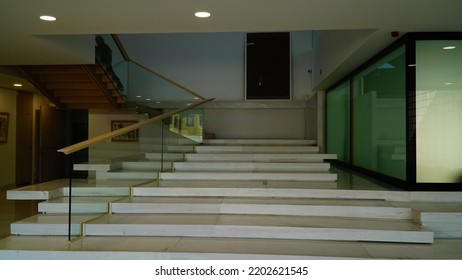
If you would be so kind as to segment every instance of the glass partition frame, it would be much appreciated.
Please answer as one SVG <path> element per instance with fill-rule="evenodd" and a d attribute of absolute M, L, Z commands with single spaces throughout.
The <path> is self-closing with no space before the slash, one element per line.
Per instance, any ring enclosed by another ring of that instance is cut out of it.
<path fill-rule="evenodd" d="M 424 182 L 417 179 L 417 167 L 418 163 L 417 150 L 417 138 L 419 134 L 416 119 L 416 110 L 416 94 L 418 91 L 416 84 L 416 43 L 423 40 L 430 41 L 455 40 L 462 42 L 462 32 L 453 32 L 439 33 L 429 32 L 427 33 L 410 33 L 406 34 L 372 58 L 342 79 L 332 87 L 327 90 L 327 95 L 326 99 L 330 99 L 328 94 L 347 81 L 352 83 L 353 77 L 366 69 L 395 50 L 400 47 L 405 47 L 405 63 L 406 69 L 404 78 L 406 91 L 405 102 L 405 121 L 406 129 L 405 133 L 406 147 L 406 175 L 404 179 L 398 178 L 377 172 L 371 168 L 359 166 L 353 161 L 353 150 L 351 160 L 339 161 L 334 162 L 375 178 L 405 189 L 419 191 L 423 190 L 440 191 L 458 191 L 462 190 L 462 183 L 457 181 L 451 182 Z M 351 117 L 351 122 L 354 122 L 354 105 L 350 104 L 352 112 Z M 350 141 L 352 150 L 355 139 L 351 136 Z M 326 140 L 329 144 L 328 134 L 329 126 L 326 129 Z M 329 118 L 328 113 L 330 108 L 326 108 L 326 121 Z M 351 130 L 350 134 L 352 136 L 353 125 L 350 123 Z M 351 89 L 350 95 L 354 94 Z"/>

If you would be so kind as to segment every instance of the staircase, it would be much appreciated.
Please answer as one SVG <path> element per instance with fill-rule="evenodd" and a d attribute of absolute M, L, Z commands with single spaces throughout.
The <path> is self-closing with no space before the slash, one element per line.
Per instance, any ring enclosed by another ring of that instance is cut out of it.
<path fill-rule="evenodd" d="M 34 65 L 30 66 L 17 66 L 18 70 L 40 91 L 59 108 L 72 109 L 118 109 L 122 108 L 125 102 L 122 90 L 117 88 L 115 84 L 111 79 L 99 65 Z"/>
<path fill-rule="evenodd" d="M 26 199 L 45 200 L 38 205 L 40 214 L 11 224 L 11 236 L 0 245 L 0 258 L 7 251 L 15 251 L 15 256 L 29 257 L 36 256 L 38 250 L 46 257 L 48 250 L 43 244 L 34 249 L 23 244 L 45 237 L 54 239 L 53 251 L 72 258 L 91 256 L 95 258 L 119 257 L 126 258 L 273 258 L 362 258 L 367 256 L 354 252 L 338 254 L 329 252 L 332 246 L 354 246 L 360 242 L 432 244 L 435 238 L 462 238 L 462 219 L 458 210 L 462 197 L 460 193 L 418 193 L 394 191 L 343 190 L 337 188 L 337 176 L 325 160 L 334 159 L 335 155 L 321 154 L 311 141 L 209 140 L 203 145 L 191 147 L 191 151 L 180 149 L 170 153 L 172 161 L 168 171 L 161 171 L 155 164 L 159 154 L 145 154 L 142 160 L 76 165 L 75 169 L 101 172 L 97 180 L 73 180 L 72 235 L 82 236 L 70 246 L 57 249 L 65 241 L 68 230 L 68 181 L 62 180 L 8 191 L 8 199 Z M 132 169 L 139 169 L 141 165 L 151 177 L 143 178 Z"/>

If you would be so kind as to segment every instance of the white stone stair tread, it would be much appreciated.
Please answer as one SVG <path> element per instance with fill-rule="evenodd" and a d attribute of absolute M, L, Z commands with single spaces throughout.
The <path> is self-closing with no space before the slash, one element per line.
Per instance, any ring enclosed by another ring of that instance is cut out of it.
<path fill-rule="evenodd" d="M 108 224 L 115 225 L 119 224 L 134 225 L 140 225 L 144 224 L 153 225 L 228 225 L 255 226 L 295 227 L 303 227 L 310 228 L 314 227 L 333 228 L 356 229 L 391 230 L 416 231 L 422 231 L 421 226 L 408 220 L 380 219 L 365 219 L 329 217 L 311 217 L 289 216 L 261 215 L 225 215 L 191 214 L 189 215 L 181 214 L 114 214 L 112 215 L 105 215 L 89 221 L 87 225 L 94 224 Z M 50 220 L 60 220 L 51 218 Z"/>
<path fill-rule="evenodd" d="M 204 145 L 273 145 L 271 146 L 279 145 L 283 146 L 298 145 L 316 145 L 317 141 L 316 140 L 296 139 L 204 139 Z"/>
<path fill-rule="evenodd" d="M 335 159 L 338 157 L 334 154 L 255 154 L 240 154 L 218 153 L 212 154 L 185 154 L 186 161 L 194 161 L 217 162 L 321 162 L 327 159 Z"/>
<path fill-rule="evenodd" d="M 134 189 L 138 189 L 142 188 L 146 190 L 154 188 L 206 188 L 225 189 L 232 188 L 236 189 L 255 188 L 272 188 L 295 189 L 337 189 L 337 182 L 317 182 L 273 181 L 259 182 L 261 181 L 242 181 L 232 180 L 226 181 L 202 180 L 196 180 L 194 181 L 151 181 L 137 187 Z"/>
<path fill-rule="evenodd" d="M 253 214 L 276 215 L 320 216 L 376 218 L 401 219 L 412 219 L 412 210 L 409 208 L 402 208 L 392 207 L 384 201 L 376 201 L 358 200 L 342 201 L 319 199 L 282 199 L 256 198 L 252 199 L 226 198 L 222 199 L 216 198 L 166 198 L 144 197 L 134 197 L 120 200 L 112 204 L 113 213 L 187 213 L 230 214 Z"/>
<path fill-rule="evenodd" d="M 151 161 L 142 160 L 138 161 L 122 162 L 121 169 L 126 170 L 135 170 L 139 171 L 146 170 L 160 170 L 161 167 L 166 168 L 171 168 L 173 164 L 173 162 L 166 162 L 164 161 L 163 163 L 156 161 Z"/>
<path fill-rule="evenodd" d="M 318 217 L 277 216 L 253 215 L 204 215 L 146 214 L 140 215 L 117 214 L 113 215 L 106 215 L 91 221 L 86 226 L 86 235 L 91 235 L 166 236 L 229 237 L 300 239 L 333 240 L 346 240 L 369 241 L 431 243 L 433 242 L 433 232 L 423 231 L 421 226 L 410 221 L 379 219 L 362 219 Z"/>
<path fill-rule="evenodd" d="M 314 173 L 259 173 L 237 172 L 161 172 L 159 178 L 162 180 L 234 180 L 232 181 L 241 180 L 246 181 L 244 180 L 256 181 L 260 180 L 267 181 L 328 181 L 333 182 L 337 180 L 337 174 L 324 172 L 325 173 L 318 172 Z"/>
<path fill-rule="evenodd" d="M 106 197 L 99 196 L 95 197 L 72 197 L 72 213 L 107 213 L 109 208 L 109 203 L 115 201 L 122 199 L 122 197 Z M 38 207 L 38 211 L 44 213 L 68 213 L 69 197 L 61 197 L 58 198 L 39 203 Z"/>
<path fill-rule="evenodd" d="M 405 204 L 410 207 L 420 212 L 454 212 L 458 213 L 462 212 L 462 204 L 458 202 L 457 203 L 445 202 L 435 202 L 437 201 L 429 202 L 417 202 L 413 201 L 413 202 L 406 203 L 400 202 L 391 202 L 391 204 L 399 207 Z"/>
<path fill-rule="evenodd" d="M 297 240 L 267 239 L 227 238 L 149 237 L 86 236 L 69 243 L 67 237 L 11 236 L 0 241 L 0 247 L 5 250 L 0 256 L 4 256 L 4 259 L 74 259 L 146 259 L 150 260 L 157 259 L 240 259 L 288 259 L 359 258 L 372 258 L 365 248 L 363 243 L 357 242 L 327 241 Z M 416 246 L 403 244 L 402 246 Z M 419 256 L 425 258 L 429 255 Z"/>
<path fill-rule="evenodd" d="M 313 188 L 305 187 L 305 185 L 317 185 L 322 183 L 302 182 L 296 187 L 288 188 L 285 182 L 275 186 L 266 186 L 260 182 L 260 184 L 255 182 L 254 186 L 239 187 L 238 182 L 231 182 L 227 187 L 216 185 L 214 181 L 207 184 L 202 181 L 198 181 L 195 185 L 190 182 L 172 181 L 168 185 L 166 181 L 161 183 L 162 187 L 158 187 L 157 183 L 153 182 L 133 188 L 133 196 L 154 196 L 169 197 L 173 196 L 204 197 L 223 197 L 227 196 L 236 197 L 269 197 L 290 198 L 343 199 L 367 199 L 391 201 L 409 201 L 409 192 L 385 191 L 351 190 L 327 189 Z M 273 184 L 273 182 L 268 182 L 268 185 Z"/>
<path fill-rule="evenodd" d="M 286 198 L 270 198 L 260 197 L 250 198 L 228 197 L 165 197 L 160 198 L 156 197 L 126 197 L 118 200 L 114 203 L 168 203 L 189 204 L 193 203 L 198 204 L 270 204 L 279 205 L 277 204 L 287 205 L 311 205 L 334 206 L 351 206 L 374 207 L 384 207 L 405 208 L 404 206 L 398 207 L 391 206 L 391 203 L 381 200 L 353 199 L 340 200 L 334 199 L 318 199 Z"/>
<path fill-rule="evenodd" d="M 146 159 L 151 160 L 155 160 L 157 161 L 162 159 L 165 161 L 180 161 L 184 160 L 184 154 L 182 153 L 146 153 L 145 156 Z"/>
<path fill-rule="evenodd" d="M 158 178 L 158 172 L 157 172 L 153 170 L 139 170 L 129 169 L 131 170 L 126 170 L 112 171 L 102 175 L 105 179 L 109 179 L 114 180 L 118 179 L 121 180 L 131 180 L 138 179 L 153 180 Z M 97 179 L 98 177 L 99 173 L 98 175 L 97 173 Z"/>
<path fill-rule="evenodd" d="M 22 220 L 12 223 L 10 227 L 11 229 L 11 234 L 16 235 L 68 235 L 68 214 L 38 214 Z M 99 214 L 88 215 L 84 214 L 73 214 L 71 221 L 71 235 L 81 235 L 81 224 L 96 218 L 100 216 Z"/>
<path fill-rule="evenodd" d="M 166 150 L 169 152 L 193 152 L 195 148 L 195 146 L 193 145 L 180 145 L 176 146 L 172 145 L 170 145 L 166 147 Z"/>
<path fill-rule="evenodd" d="M 328 172 L 330 168 L 330 163 L 268 163 L 246 162 L 176 162 L 174 166 L 175 171 L 229 171 L 240 172 L 244 171 L 251 172 L 272 172 L 276 171 L 283 172 L 297 172 L 320 171 Z"/>
<path fill-rule="evenodd" d="M 197 146 L 195 150 L 197 154 L 198 153 L 235 153 L 239 154 L 244 153 L 273 153 L 289 154 L 296 153 L 319 153 L 319 147 L 315 146 L 251 146 L 247 145 L 241 146 L 217 146 Z"/>
<path fill-rule="evenodd" d="M 114 163 L 108 162 L 106 163 L 84 163 L 74 164 L 73 166 L 73 170 L 78 171 L 108 171 L 114 168 L 120 168 L 120 166 L 116 166 L 116 164 Z"/>
<path fill-rule="evenodd" d="M 131 188 L 151 182 L 153 180 L 148 180 L 144 179 L 140 180 L 139 179 L 123 180 L 97 180 L 91 179 L 89 180 L 81 180 L 80 183 L 75 183 L 73 179 L 72 188 L 72 192 L 73 196 L 86 196 L 84 197 L 93 196 L 111 196 L 116 197 L 129 196 Z M 69 189 L 67 184 L 63 189 L 63 196 L 69 196 Z"/>

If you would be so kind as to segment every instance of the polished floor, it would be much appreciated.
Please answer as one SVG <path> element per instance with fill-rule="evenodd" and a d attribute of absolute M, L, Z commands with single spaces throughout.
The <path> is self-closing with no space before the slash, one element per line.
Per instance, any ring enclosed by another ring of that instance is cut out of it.
<path fill-rule="evenodd" d="M 436 239 L 433 244 L 408 244 L 369 242 L 276 240 L 254 239 L 158 237 L 84 237 L 69 243 L 65 237 L 50 237 L 45 239 L 36 237 L 18 238 L 10 236 L 10 223 L 37 214 L 37 202 L 31 201 L 12 201 L 6 200 L 6 192 L 9 188 L 2 188 L 0 194 L 0 250 L 9 246 L 17 248 L 24 248 L 30 251 L 29 258 L 38 259 L 42 258 L 38 250 L 49 250 L 55 252 L 53 259 L 79 258 L 75 255 L 71 256 L 69 252 L 92 252 L 80 258 L 93 258 L 97 259 L 106 258 L 105 252 L 130 252 L 130 258 L 137 259 L 238 259 L 243 258 L 254 259 L 275 258 L 330 259 L 340 259 L 344 258 L 361 259 L 453 259 L 462 260 L 462 239 Z M 338 189 L 375 190 L 400 190 L 392 186 L 342 170 L 334 169 L 338 175 Z M 14 258 L 15 252 L 0 253 L 1 259 Z M 125 258 L 129 255 L 110 255 L 112 259 Z"/>

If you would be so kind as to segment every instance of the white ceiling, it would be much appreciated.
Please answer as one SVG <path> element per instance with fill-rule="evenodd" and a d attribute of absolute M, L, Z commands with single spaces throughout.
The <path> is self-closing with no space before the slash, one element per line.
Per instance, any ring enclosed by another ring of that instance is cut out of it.
<path fill-rule="evenodd" d="M 0 0 L 0 65 L 37 64 L 66 64 L 91 62 L 94 49 L 92 34 L 102 34 L 212 32 L 251 32 L 313 30 L 371 29 L 384 30 L 388 32 L 396 30 L 402 33 L 412 31 L 462 31 L 462 0 L 456 0 L 227 0 L 36 0 Z M 209 19 L 194 18 L 194 12 L 205 9 L 213 14 Z M 38 17 L 44 14 L 52 15 L 58 18 L 56 22 L 43 22 Z M 68 36 L 62 38 L 61 35 L 87 35 L 80 37 Z"/>

